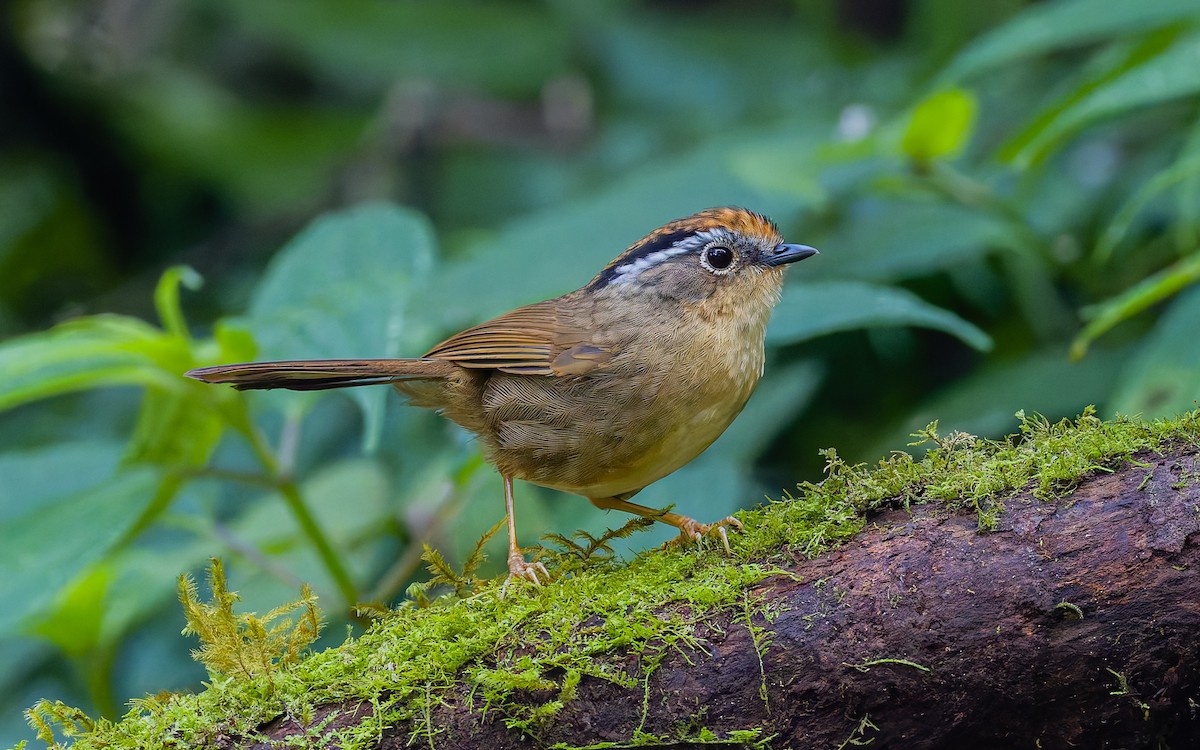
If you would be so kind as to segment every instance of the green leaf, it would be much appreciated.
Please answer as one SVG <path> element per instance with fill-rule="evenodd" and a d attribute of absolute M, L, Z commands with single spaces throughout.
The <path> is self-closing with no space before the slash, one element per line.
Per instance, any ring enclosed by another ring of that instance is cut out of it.
<path fill-rule="evenodd" d="M 942 272 L 952 265 L 978 259 L 1011 242 L 1009 229 L 1000 220 L 980 211 L 944 203 L 894 199 L 865 198 L 849 203 L 845 209 L 845 217 L 834 234 L 806 240 L 822 251 L 821 256 L 798 267 L 793 275 L 804 278 L 811 273 L 822 277 L 837 276 L 873 281 L 892 282 Z"/>
<path fill-rule="evenodd" d="M 1100 50 L 1075 71 L 1069 84 L 1059 87 L 1061 94 L 1042 107 L 1016 134 L 1009 137 L 996 153 L 997 158 L 1006 162 L 1014 161 L 1030 143 L 1039 137 L 1063 115 L 1095 92 L 1161 54 L 1175 43 L 1182 34 L 1178 27 L 1167 27 L 1144 36 L 1132 44 L 1115 44 Z M 1037 158 L 1042 160 L 1049 152 L 1042 152 Z"/>
<path fill-rule="evenodd" d="M 182 392 L 150 389 L 145 393 L 139 409 L 138 418 L 127 455 L 132 460 L 156 462 L 176 468 L 205 466 L 219 440 L 226 424 L 221 412 L 207 407 L 206 401 L 197 396 L 195 387 Z"/>
<path fill-rule="evenodd" d="M 1195 288 L 1177 298 L 1163 314 L 1140 352 L 1127 366 L 1118 380 L 1119 385 L 1112 406 L 1118 413 L 1142 416 L 1146 418 L 1173 416 L 1195 408 L 1200 396 L 1200 347 L 1197 334 L 1197 323 L 1200 319 L 1200 288 Z"/>
<path fill-rule="evenodd" d="M 923 163 L 955 156 L 963 149 L 972 134 L 977 108 L 976 98 L 971 92 L 956 88 L 950 88 L 933 93 L 918 103 L 913 112 L 901 141 L 901 151 L 912 160 Z"/>
<path fill-rule="evenodd" d="M 1200 249 L 1198 251 L 1156 274 L 1141 281 L 1115 297 L 1085 311 L 1091 319 L 1071 345 L 1071 355 L 1073 359 L 1080 359 L 1085 355 L 1090 343 L 1121 322 L 1135 316 L 1149 307 L 1200 281 Z"/>
<path fill-rule="evenodd" d="M 848 282 L 819 282 L 788 285 L 767 332 L 767 343 L 774 345 L 787 345 L 835 332 L 864 328 L 910 326 L 934 329 L 949 333 L 976 349 L 985 351 L 991 348 L 991 339 L 980 329 L 949 311 L 929 304 L 905 289 Z"/>
<path fill-rule="evenodd" d="M 154 327 L 138 319 L 117 315 L 96 315 L 69 321 L 44 332 L 31 334 L 0 343 L 0 410 L 37 400 L 72 392 L 116 385 L 156 386 L 167 391 L 181 389 L 187 384 L 179 376 L 188 360 L 186 348 Z M 179 366 L 171 370 L 162 368 L 159 363 L 180 362 Z"/>
<path fill-rule="evenodd" d="M 1068 0 L 1058 2 L 1034 5 L 1007 23 L 989 32 L 970 44 L 945 70 L 939 78 L 943 86 L 959 81 L 985 71 L 1003 67 L 1020 59 L 1060 49 L 1140 33 L 1178 21 L 1200 18 L 1200 9 L 1194 0 Z"/>
<path fill-rule="evenodd" d="M 1099 120 L 1161 104 L 1200 93 L 1200 77 L 1195 72 L 1200 69 L 1200 34 L 1181 39 L 1170 48 L 1110 82 L 1098 87 L 1091 93 L 1048 122 L 1040 132 L 1029 134 L 1028 141 L 1012 158 L 1020 167 L 1035 163 L 1060 142 L 1079 130 Z"/>
<path fill-rule="evenodd" d="M 430 325 L 422 307 L 416 302 L 417 292 L 428 284 L 434 262 L 435 239 L 427 218 L 415 211 L 387 204 L 369 204 L 319 218 L 284 247 L 272 261 L 252 300 L 247 327 L 254 332 L 263 359 L 368 358 L 420 355 L 432 342 Z M 369 447 L 377 440 L 386 388 L 357 388 L 347 394 L 360 405 L 366 421 L 365 442 Z M 312 403 L 311 394 L 285 394 L 286 403 L 299 410 Z"/>
<path fill-rule="evenodd" d="M 4 478 L 0 486 L 0 524 L 4 524 L 36 509 L 51 500 L 84 490 L 96 482 L 98 477 L 107 476 L 118 463 L 122 454 L 122 447 L 107 441 L 74 441 L 57 443 L 49 447 L 12 451 L 0 453 L 0 477 Z M 64 467 L 70 467 L 71 471 L 64 471 Z"/>
<path fill-rule="evenodd" d="M 70 657 L 79 658 L 100 645 L 106 598 L 113 577 L 111 566 L 100 562 L 81 572 L 79 576 L 59 591 L 51 611 L 32 624 L 31 630 L 49 641 Z"/>
<path fill-rule="evenodd" d="M 161 480 L 161 472 L 148 467 L 138 467 L 120 471 L 94 485 L 60 499 L 46 502 L 5 523 L 5 552 L 0 558 L 0 600 L 6 604 L 0 608 L 0 632 L 9 632 L 28 617 L 49 605 L 61 589 L 91 564 L 103 558 L 137 519 Z"/>
<path fill-rule="evenodd" d="M 154 297 L 165 324 L 175 333 L 167 333 L 135 318 L 116 315 L 96 315 L 69 321 L 44 332 L 31 334 L 0 344 L 0 410 L 70 392 L 119 385 L 147 386 L 147 392 L 141 404 L 138 425 L 127 455 L 133 459 L 194 466 L 203 464 L 215 446 L 223 426 L 219 413 L 207 407 L 207 395 L 180 375 L 195 363 L 178 298 L 179 284 L 198 285 L 199 277 L 186 268 L 173 268 L 164 273 Z"/>
<path fill-rule="evenodd" d="M 1167 191 L 1200 175 L 1200 151 L 1177 161 L 1140 186 L 1137 190 L 1116 213 L 1105 229 L 1095 250 L 1095 256 L 1101 262 L 1106 261 L 1111 257 L 1115 247 L 1124 239 L 1138 214 L 1158 196 Z"/>

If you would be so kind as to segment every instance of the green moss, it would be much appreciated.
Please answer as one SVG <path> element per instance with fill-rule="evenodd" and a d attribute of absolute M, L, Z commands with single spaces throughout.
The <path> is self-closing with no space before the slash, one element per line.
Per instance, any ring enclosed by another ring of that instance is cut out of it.
<path fill-rule="evenodd" d="M 931 672 L 930 668 L 910 660 L 895 658 L 880 658 L 870 660 L 857 664 L 842 664 L 845 666 L 853 668 L 861 672 L 868 673 L 873 666 L 887 665 L 893 665 L 910 667 L 923 672 Z"/>
<path fill-rule="evenodd" d="M 762 730 L 757 728 L 748 730 L 734 730 L 725 737 L 719 737 L 709 730 L 705 729 L 698 730 L 695 734 L 685 733 L 670 737 L 661 737 L 657 735 L 639 732 L 628 742 L 604 742 L 581 746 L 577 746 L 560 743 L 551 746 L 551 750 L 619 750 L 632 748 L 706 745 L 744 748 L 748 750 L 767 750 L 774 735 L 764 736 Z"/>
<path fill-rule="evenodd" d="M 696 623 L 721 611 L 748 624 L 760 655 L 770 645 L 753 622 L 771 615 L 745 596 L 746 587 L 774 574 L 792 575 L 779 567 L 793 555 L 814 556 L 849 539 L 862 528 L 867 510 L 890 505 L 933 502 L 978 514 L 981 530 L 993 526 L 1007 500 L 1027 486 L 1039 498 L 1062 497 L 1090 472 L 1110 470 L 1137 451 L 1155 450 L 1167 443 L 1200 444 L 1200 412 L 1152 423 L 1124 419 L 1102 422 L 1089 409 L 1077 420 L 1054 423 L 1020 414 L 1020 434 L 997 442 L 961 434 L 939 435 L 935 424 L 918 434 L 917 444 L 930 446 L 922 459 L 898 452 L 872 467 L 846 464 L 832 449 L 826 450 L 826 477 L 819 483 L 804 483 L 781 500 L 742 514 L 745 532 L 735 535 L 733 556 L 696 548 L 648 552 L 623 566 L 591 555 L 606 548 L 603 538 L 544 553 L 548 566 L 561 572 L 559 580 L 547 587 L 517 586 L 502 596 L 499 581 L 482 582 L 474 594 L 463 584 L 469 576 L 441 573 L 461 595 L 383 614 L 367 633 L 340 646 L 265 670 L 213 670 L 207 690 L 193 695 L 168 695 L 142 699 L 121 721 L 92 720 L 64 705 L 44 703 L 29 713 L 43 740 L 54 744 L 54 732 L 77 748 L 201 747 L 218 736 L 256 737 L 259 725 L 281 715 L 312 718 L 316 706 L 365 700 L 375 708 L 369 721 L 334 730 L 336 716 L 296 735 L 349 748 L 375 745 L 385 727 L 412 720 L 414 744 L 437 746 L 438 732 L 431 719 L 433 709 L 462 685 L 491 718 L 534 735 L 571 700 L 583 675 L 643 690 L 648 702 L 650 676 L 670 653 L 688 654 L 703 647 L 694 636 Z M 767 741 L 752 731 L 703 742 L 755 746 Z M 644 723 L 642 728 L 623 747 L 649 743 Z M 638 655 L 637 661 L 605 658 L 614 653 Z"/>
<path fill-rule="evenodd" d="M 760 680 L 759 695 L 767 712 L 770 713 L 770 706 L 766 678 L 764 658 L 771 644 L 773 632 L 755 622 L 756 616 L 769 623 L 780 614 L 779 606 L 766 603 L 761 597 L 752 598 L 749 592 L 743 592 L 741 611 L 733 619 L 745 626 L 749 632 L 756 655 L 760 672 Z"/>

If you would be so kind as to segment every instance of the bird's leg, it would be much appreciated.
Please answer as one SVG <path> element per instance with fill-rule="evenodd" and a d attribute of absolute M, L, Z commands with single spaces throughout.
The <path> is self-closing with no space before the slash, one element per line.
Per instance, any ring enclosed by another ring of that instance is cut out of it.
<path fill-rule="evenodd" d="M 711 535 L 719 537 L 726 551 L 731 553 L 726 528 L 742 529 L 742 523 L 735 518 L 730 516 L 710 524 L 701 523 L 687 516 L 671 512 L 664 511 L 633 503 L 619 497 L 589 498 L 590 502 L 597 507 L 608 510 L 617 510 L 645 517 L 671 525 L 680 530 L 680 536 L 667 544 L 698 543 L 706 536 Z"/>
<path fill-rule="evenodd" d="M 544 565 L 540 562 L 528 562 L 518 547 L 515 522 L 513 490 L 513 480 L 511 476 L 503 475 L 509 545 L 508 563 L 509 575 L 505 582 L 505 587 L 513 578 L 520 578 L 531 582 L 536 585 L 540 585 L 539 574 L 548 582 L 550 577 Z"/>

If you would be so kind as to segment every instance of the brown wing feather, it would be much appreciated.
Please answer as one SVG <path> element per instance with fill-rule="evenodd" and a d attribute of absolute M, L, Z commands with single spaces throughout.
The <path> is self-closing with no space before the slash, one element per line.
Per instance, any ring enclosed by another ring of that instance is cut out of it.
<path fill-rule="evenodd" d="M 579 341 L 587 338 L 586 333 L 562 323 L 557 313 L 557 300 L 549 300 L 520 308 L 454 335 L 429 351 L 425 357 L 449 361 L 463 367 L 475 369 L 493 369 L 508 373 L 528 375 L 582 375 L 611 360 L 612 353 L 603 347 Z M 580 357 L 576 358 L 571 352 L 580 349 Z"/>

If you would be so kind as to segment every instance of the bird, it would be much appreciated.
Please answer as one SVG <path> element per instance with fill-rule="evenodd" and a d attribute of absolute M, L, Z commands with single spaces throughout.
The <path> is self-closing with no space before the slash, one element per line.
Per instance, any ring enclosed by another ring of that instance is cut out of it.
<path fill-rule="evenodd" d="M 389 383 L 414 406 L 432 409 L 474 434 L 502 479 L 508 530 L 507 583 L 518 578 L 539 585 L 552 579 L 541 561 L 528 561 L 517 542 L 513 488 L 516 479 L 582 496 L 601 509 L 627 512 L 677 527 L 681 543 L 716 537 L 730 550 L 726 528 L 741 529 L 740 521 L 731 516 L 711 523 L 630 502 L 642 489 L 687 464 L 719 437 L 743 408 L 764 372 L 764 330 L 780 296 L 786 266 L 818 254 L 811 246 L 785 243 L 776 225 L 764 215 L 742 208 L 720 206 L 670 221 L 628 247 L 581 288 L 555 298 L 523 306 L 451 336 L 418 358 L 297 360 L 219 365 L 189 370 L 187 377 L 244 390 L 267 389 L 316 390 Z"/>

